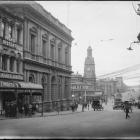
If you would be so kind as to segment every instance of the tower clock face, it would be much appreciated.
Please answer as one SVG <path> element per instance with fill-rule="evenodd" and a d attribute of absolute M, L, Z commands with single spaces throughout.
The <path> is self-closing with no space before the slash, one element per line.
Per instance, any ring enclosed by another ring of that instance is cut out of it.
<path fill-rule="evenodd" d="M 90 71 L 90 68 L 88 66 L 87 71 Z"/>

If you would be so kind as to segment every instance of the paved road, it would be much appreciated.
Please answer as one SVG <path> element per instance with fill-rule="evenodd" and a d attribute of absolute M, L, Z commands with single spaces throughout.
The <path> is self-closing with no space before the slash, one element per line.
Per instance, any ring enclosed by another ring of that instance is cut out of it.
<path fill-rule="evenodd" d="M 140 110 L 133 110 L 133 113 L 130 113 L 131 117 L 130 119 L 125 119 L 125 115 L 123 111 L 116 110 L 116 111 L 111 110 L 97 111 L 90 110 L 90 111 L 86 110 L 85 112 L 69 113 L 69 114 L 44 117 L 29 118 L 21 119 L 16 119 L 0 120 L 0 136 L 7 137 L 17 137 L 15 136 L 22 137 L 41 137 L 41 138 L 45 137 L 62 138 L 71 137 L 76 138 L 76 137 L 84 138 L 109 137 L 122 137 L 135 137 L 140 138 Z"/>

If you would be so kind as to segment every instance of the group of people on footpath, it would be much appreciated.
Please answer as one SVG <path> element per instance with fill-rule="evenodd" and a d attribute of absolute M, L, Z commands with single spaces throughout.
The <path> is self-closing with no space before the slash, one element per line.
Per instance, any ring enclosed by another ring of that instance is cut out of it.
<path fill-rule="evenodd" d="M 38 104 L 29 104 L 19 105 L 21 104 L 18 105 L 15 103 L 6 102 L 5 105 L 4 109 L 5 113 L 4 112 L 6 118 L 7 117 L 17 117 L 18 112 L 19 113 L 24 116 L 32 116 L 38 109 Z"/>

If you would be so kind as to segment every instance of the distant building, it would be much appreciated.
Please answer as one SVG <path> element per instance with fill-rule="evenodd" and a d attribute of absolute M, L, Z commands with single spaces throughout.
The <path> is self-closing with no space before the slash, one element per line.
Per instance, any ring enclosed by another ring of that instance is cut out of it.
<path fill-rule="evenodd" d="M 90 45 L 87 50 L 87 57 L 85 58 L 84 69 L 84 81 L 92 84 L 93 86 L 94 91 L 96 87 L 96 82 L 95 67 L 94 58 L 92 56 L 92 49 Z"/>
<path fill-rule="evenodd" d="M 76 74 L 72 74 L 71 79 L 71 92 L 74 97 L 76 100 L 80 100 L 84 101 L 84 100 L 88 101 L 86 100 L 91 100 L 95 98 L 99 98 L 100 99 L 102 98 L 102 94 L 103 92 L 99 89 L 96 88 L 96 82 L 95 67 L 94 58 L 92 56 L 92 48 L 89 46 L 87 50 L 87 57 L 85 58 L 84 69 L 84 74 L 83 76 L 77 73 Z"/>
<path fill-rule="evenodd" d="M 113 97 L 114 98 L 116 94 L 120 94 L 128 90 L 128 86 L 125 85 L 123 81 L 122 77 L 116 77 L 114 80 L 113 78 L 111 79 L 109 78 L 97 80 L 97 88 L 102 90 L 104 93 L 105 99 L 107 103 L 108 99 Z"/>

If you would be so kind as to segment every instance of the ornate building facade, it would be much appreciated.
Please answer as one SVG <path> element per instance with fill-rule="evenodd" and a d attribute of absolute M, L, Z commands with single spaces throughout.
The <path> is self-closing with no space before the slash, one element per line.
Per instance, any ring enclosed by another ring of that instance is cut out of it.
<path fill-rule="evenodd" d="M 4 106 L 5 108 L 6 101 L 9 101 L 16 100 L 15 89 L 17 86 L 16 82 L 23 81 L 24 78 L 23 73 L 23 18 L 20 17 L 16 15 L 10 13 L 10 11 L 2 6 L 0 6 L 0 110 L 3 110 Z"/>
<path fill-rule="evenodd" d="M 23 17 L 21 21 L 19 20 L 23 28 L 18 28 L 17 33 L 21 33 L 12 37 L 18 37 L 17 40 L 21 41 L 21 44 L 19 43 L 18 49 L 21 49 L 22 54 L 23 54 L 20 60 L 22 60 L 20 64 L 23 64 L 23 68 L 18 65 L 21 72 L 17 74 L 20 75 L 25 83 L 32 83 L 42 85 L 43 89 L 44 110 L 49 111 L 55 109 L 56 103 L 60 103 L 65 109 L 69 106 L 69 101 L 71 100 L 70 81 L 72 71 L 71 64 L 71 43 L 73 39 L 71 35 L 71 30 L 64 25 L 57 19 L 51 15 L 51 14 L 44 10 L 42 6 L 35 2 L 25 2 L 27 1 L 21 2 L 20 1 L 15 3 L 14 2 L 10 3 L 6 2 L 1 5 L 8 9 L 13 13 L 19 17 Z M 41 102 L 41 97 L 37 95 L 32 97 L 32 102 Z M 24 96 L 24 101 L 29 102 L 30 100 L 30 96 Z"/>

